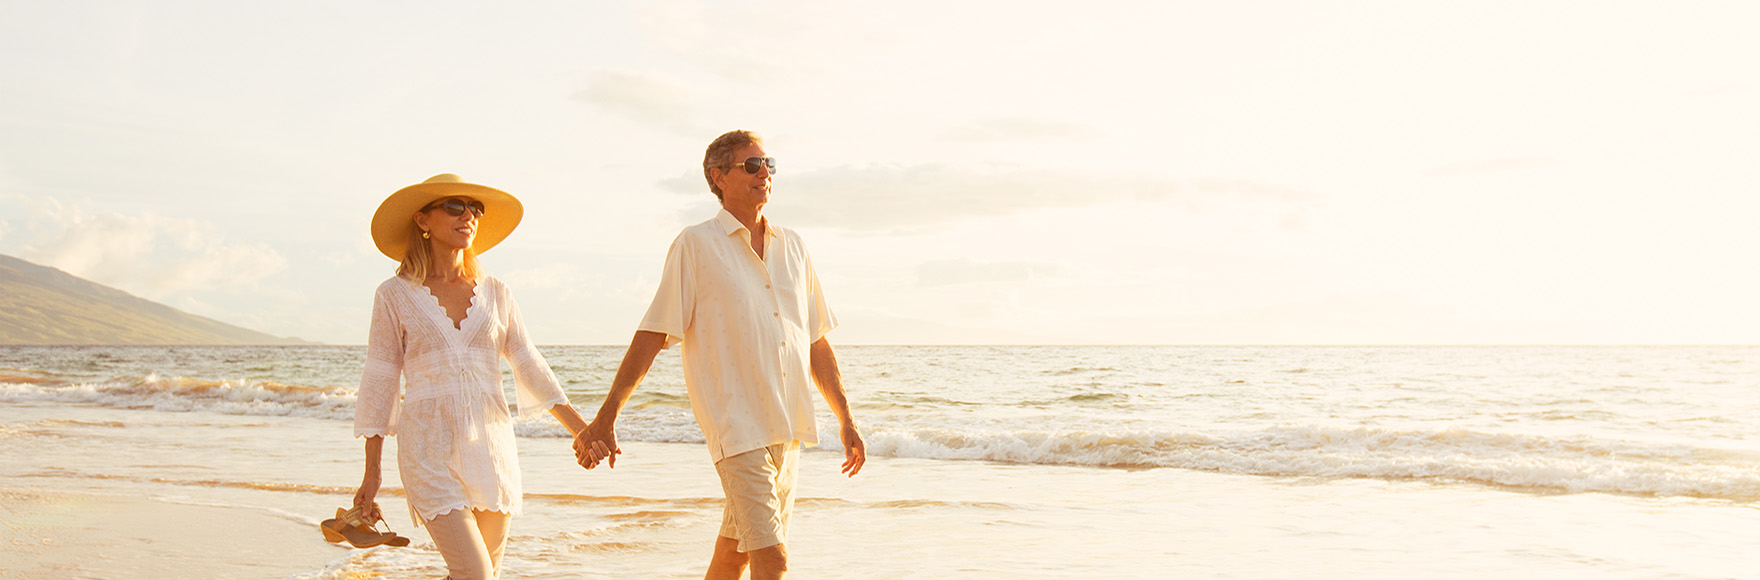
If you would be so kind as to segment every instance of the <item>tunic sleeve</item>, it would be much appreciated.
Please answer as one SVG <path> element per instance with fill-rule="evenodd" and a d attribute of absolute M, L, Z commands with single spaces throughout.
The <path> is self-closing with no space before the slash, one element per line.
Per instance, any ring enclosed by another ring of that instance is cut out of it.
<path fill-rule="evenodd" d="M 531 341 L 518 306 L 511 293 L 502 286 L 501 293 L 508 312 L 507 331 L 501 349 L 501 356 L 509 362 L 515 381 L 515 387 L 519 416 L 525 419 L 539 414 L 558 404 L 569 404 L 568 400 L 552 370 Z"/>
<path fill-rule="evenodd" d="M 356 437 L 388 436 L 395 435 L 395 419 L 401 403 L 400 383 L 405 351 L 403 326 L 387 292 L 387 287 L 381 286 L 376 293 L 369 333 L 365 364 L 354 411 L 355 433 Z"/>
<path fill-rule="evenodd" d="M 682 341 L 694 313 L 695 293 L 694 258 L 687 235 L 680 235 L 670 247 L 663 270 L 661 280 L 649 309 L 639 325 L 638 330 L 667 334 L 666 346 L 670 347 Z"/>

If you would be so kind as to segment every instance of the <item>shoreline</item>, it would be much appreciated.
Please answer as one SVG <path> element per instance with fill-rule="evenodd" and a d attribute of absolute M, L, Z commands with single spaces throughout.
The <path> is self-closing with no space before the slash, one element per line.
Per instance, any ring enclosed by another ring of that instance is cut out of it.
<path fill-rule="evenodd" d="M 1328 477 L 1336 468 L 1402 466 L 1443 474 L 1495 468 L 1519 481 L 1612 482 L 1599 489 L 1669 489 L 1654 482 L 1707 483 L 1718 489 L 1753 489 L 1756 439 L 1743 428 L 1760 362 L 1722 352 L 1545 354 L 1517 357 L 1375 351 L 1368 371 L 1356 355 L 1267 353 L 1265 359 L 1188 352 L 1088 353 L 975 350 L 937 357 L 853 358 L 847 378 L 868 385 L 864 424 L 871 460 L 858 478 L 844 478 L 835 449 L 804 450 L 788 549 L 797 575 L 865 580 L 923 577 L 992 580 L 1165 578 L 1171 570 L 1191 578 L 1738 578 L 1760 568 L 1760 557 L 1745 544 L 1760 524 L 1752 497 L 1535 492 L 1438 477 Z M 391 528 L 415 541 L 410 548 L 353 549 L 325 544 L 314 526 L 348 501 L 361 474 L 362 443 L 352 435 L 345 392 L 294 388 L 358 372 L 347 357 L 290 355 L 266 360 L 239 349 L 173 349 L 125 353 L 46 352 L 12 366 L 123 379 L 51 390 L 6 383 L 0 414 L 0 551 L 0 578 L 280 578 L 284 580 L 432 579 L 444 568 L 425 530 L 412 525 L 402 496 L 380 494 Z M 526 499 L 502 560 L 508 577 L 551 580 L 703 577 L 723 511 L 720 484 L 703 444 L 682 442 L 695 427 L 676 382 L 653 385 L 651 406 L 635 412 L 617 469 L 582 470 L 563 437 L 524 437 L 517 445 Z M 613 351 L 561 350 L 553 360 L 575 395 L 591 398 L 618 361 Z M 1182 467 L 1127 469 L 984 458 L 1132 457 L 1190 456 Z M 1296 466 L 1295 475 L 1250 475 L 1227 469 L 1244 459 L 1273 467 Z M 253 377 L 226 389 L 217 381 L 152 378 L 173 375 Z M 400 482 L 394 461 L 385 464 L 387 490 Z"/>
<path fill-rule="evenodd" d="M 350 549 L 325 543 L 314 522 L 306 523 L 296 516 L 259 509 L 185 503 L 145 496 L 47 490 L 19 487 L 0 487 L 0 579 L 72 578 L 85 579 L 158 578 L 250 579 L 283 578 L 312 571 L 314 562 L 328 562 L 348 557 Z"/>

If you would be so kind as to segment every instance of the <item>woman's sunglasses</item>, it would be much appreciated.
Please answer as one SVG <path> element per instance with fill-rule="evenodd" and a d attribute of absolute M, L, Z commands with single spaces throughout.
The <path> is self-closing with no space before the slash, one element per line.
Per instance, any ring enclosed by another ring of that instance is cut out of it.
<path fill-rule="evenodd" d="M 771 174 L 776 173 L 777 161 L 775 157 L 749 157 L 742 162 L 728 165 L 724 167 L 743 167 L 748 174 L 757 174 L 761 168 L 768 169 Z"/>
<path fill-rule="evenodd" d="M 457 198 L 450 198 L 430 204 L 421 210 L 425 212 L 434 209 L 443 209 L 451 216 L 460 216 L 468 210 L 479 218 L 485 214 L 485 207 L 483 203 L 474 200 L 468 201 Z"/>

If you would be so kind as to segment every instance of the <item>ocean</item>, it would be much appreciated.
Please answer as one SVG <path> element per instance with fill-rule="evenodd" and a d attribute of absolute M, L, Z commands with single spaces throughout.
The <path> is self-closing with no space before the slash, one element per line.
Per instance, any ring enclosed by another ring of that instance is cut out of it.
<path fill-rule="evenodd" d="M 790 534 L 791 576 L 803 578 L 1760 578 L 1760 441 L 1760 347 L 1526 346 L 843 346 L 838 351 L 848 391 L 872 459 L 857 478 L 841 478 L 835 424 L 820 401 L 821 446 L 803 452 L 799 498 Z M 360 476 L 361 444 L 351 437 L 352 404 L 364 348 L 318 347 L 0 347 L 0 488 L 140 496 L 313 526 L 347 503 Z M 526 498 L 506 554 L 506 578 L 694 578 L 702 576 L 721 514 L 719 486 L 690 412 L 675 349 L 662 355 L 619 422 L 625 451 L 615 471 L 575 466 L 565 431 L 549 417 L 518 424 Z M 331 549 L 291 579 L 434 578 L 445 572 L 425 533 L 408 522 L 389 448 L 383 505 L 393 528 L 417 540 L 411 548 Z M 552 346 L 541 349 L 582 413 L 594 413 L 621 359 L 622 347 Z"/>

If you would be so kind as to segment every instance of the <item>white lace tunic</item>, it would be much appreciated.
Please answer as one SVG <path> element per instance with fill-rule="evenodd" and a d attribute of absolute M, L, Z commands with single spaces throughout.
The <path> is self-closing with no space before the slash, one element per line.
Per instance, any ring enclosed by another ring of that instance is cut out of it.
<path fill-rule="evenodd" d="M 513 370 L 520 416 L 531 416 L 568 401 L 544 359 L 532 345 L 518 309 L 509 291 L 498 279 L 482 276 L 458 329 L 425 286 L 395 276 L 377 287 L 363 374 L 355 410 L 355 436 L 398 436 L 398 464 L 407 499 L 417 524 L 457 509 L 481 509 L 517 514 L 521 506 L 521 484 L 512 423 L 503 391 L 500 359 L 506 359 Z"/>

